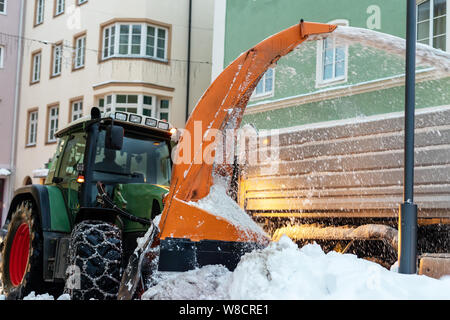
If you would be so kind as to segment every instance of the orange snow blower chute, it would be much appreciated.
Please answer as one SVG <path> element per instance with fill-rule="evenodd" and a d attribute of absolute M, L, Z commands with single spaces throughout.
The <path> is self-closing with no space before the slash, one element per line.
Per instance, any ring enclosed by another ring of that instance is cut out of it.
<path fill-rule="evenodd" d="M 213 182 L 213 171 L 222 174 L 231 172 L 231 165 L 221 165 L 220 169 L 204 161 L 203 155 L 214 142 L 204 138 L 210 130 L 236 129 L 240 126 L 245 107 L 256 86 L 267 69 L 313 35 L 330 33 L 337 28 L 333 25 L 305 22 L 301 21 L 299 25 L 295 25 L 268 38 L 241 55 L 222 72 L 207 90 L 188 119 L 185 130 L 191 134 L 183 134 L 179 141 L 179 147 L 183 149 L 183 161 L 175 160 L 169 194 L 165 199 L 165 205 L 159 225 L 160 232 L 158 236 L 160 244 L 159 271 L 184 271 L 210 264 L 222 264 L 233 270 L 239 261 L 242 254 L 269 242 L 267 237 L 203 210 L 192 204 L 208 195 Z M 198 141 L 194 136 L 194 131 L 199 129 L 200 125 L 204 137 Z"/>

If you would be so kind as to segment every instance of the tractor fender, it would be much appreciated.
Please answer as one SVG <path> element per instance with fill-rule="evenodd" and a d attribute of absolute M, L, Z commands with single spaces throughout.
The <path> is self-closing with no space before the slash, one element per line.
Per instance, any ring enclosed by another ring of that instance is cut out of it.
<path fill-rule="evenodd" d="M 43 232 L 56 232 L 71 233 L 71 224 L 68 211 L 64 199 L 63 195 L 60 189 L 54 186 L 34 185 L 27 185 L 16 190 L 10 205 L 7 217 L 7 221 L 9 221 L 17 205 L 24 200 L 33 200 L 36 206 Z"/>
<path fill-rule="evenodd" d="M 57 186 L 29 185 L 17 189 L 11 202 L 4 228 L 6 228 L 17 206 L 24 200 L 31 200 L 35 204 L 42 231 L 43 239 L 43 279 L 50 282 L 63 280 L 65 276 L 65 254 L 67 251 L 66 241 L 61 241 L 68 238 L 71 231 L 71 224 L 67 209 L 62 192 Z"/>

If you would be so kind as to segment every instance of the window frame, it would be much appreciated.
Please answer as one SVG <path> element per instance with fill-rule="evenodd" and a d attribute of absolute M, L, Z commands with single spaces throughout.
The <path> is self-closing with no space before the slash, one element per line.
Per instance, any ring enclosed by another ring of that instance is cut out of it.
<path fill-rule="evenodd" d="M 54 103 L 47 106 L 46 130 L 46 145 L 51 144 L 57 143 L 57 139 L 55 135 L 58 130 L 59 126 L 59 103 Z M 56 116 L 51 114 L 53 109 L 57 110 Z M 52 128 L 52 121 L 54 121 L 53 123 L 55 124 L 54 128 Z M 51 139 L 51 135 L 53 129 L 53 139 L 52 137 Z"/>
<path fill-rule="evenodd" d="M 70 123 L 84 116 L 83 108 L 84 106 L 84 96 L 81 96 L 77 97 L 70 99 L 69 104 L 70 104 L 69 115 L 68 123 Z M 76 119 L 74 119 L 74 115 L 78 114 L 74 112 L 74 106 L 77 104 L 81 104 L 81 111 L 79 115 Z"/>
<path fill-rule="evenodd" d="M 56 17 L 63 15 L 65 13 L 66 1 L 67 0 L 54 0 L 54 9 L 53 16 Z M 61 11 L 57 11 L 61 3 Z"/>
<path fill-rule="evenodd" d="M 5 53 L 6 49 L 5 51 L 5 47 L 4 45 L 0 45 L 0 69 L 3 69 L 4 67 Z"/>
<path fill-rule="evenodd" d="M 37 108 L 33 108 L 28 110 L 27 111 L 27 122 L 26 135 L 25 148 L 34 147 L 37 145 L 38 121 L 39 119 L 39 109 Z M 34 123 L 34 142 L 30 141 L 30 136 L 32 132 L 32 128 L 31 127 Z M 36 117 L 33 121 L 31 118 L 32 114 L 36 114 Z"/>
<path fill-rule="evenodd" d="M 42 49 L 39 49 L 31 53 L 30 80 L 30 85 L 33 85 L 39 83 L 41 79 L 42 67 Z M 38 65 L 36 65 L 36 61 L 35 59 L 38 55 L 39 57 L 39 61 Z M 35 73 L 37 70 L 37 75 L 38 73 L 38 77 L 36 80 Z"/>
<path fill-rule="evenodd" d="M 45 0 L 35 0 L 34 22 L 34 27 L 38 26 L 44 23 L 45 11 Z M 42 9 L 40 13 L 40 8 Z M 41 15 L 38 14 L 41 13 Z"/>
<path fill-rule="evenodd" d="M 339 40 L 335 37 L 329 37 L 329 38 L 317 41 L 316 68 L 316 88 L 320 88 L 334 85 L 348 82 L 348 68 L 349 52 L 348 54 L 349 45 L 347 44 L 339 45 Z M 325 69 L 324 58 L 325 50 L 324 46 L 327 39 L 331 39 L 333 41 L 332 45 L 333 51 L 333 74 L 332 78 L 328 79 L 324 79 L 324 67 Z M 336 48 L 344 47 L 345 66 L 344 64 L 344 73 L 342 76 L 336 77 Z M 349 21 L 344 19 L 340 19 L 327 22 L 330 24 L 345 26 L 349 26 Z"/>
<path fill-rule="evenodd" d="M 171 99 L 166 97 L 158 97 L 157 102 L 157 110 L 155 116 L 158 119 L 164 121 L 170 122 L 170 115 Z M 168 102 L 168 106 L 166 110 L 166 108 L 162 108 L 161 105 L 163 101 L 167 101 Z M 167 113 L 167 120 L 161 118 L 161 113 Z"/>
<path fill-rule="evenodd" d="M 86 52 L 87 36 L 87 32 L 85 31 L 74 35 L 73 40 L 73 45 L 74 51 L 73 56 L 72 71 L 74 71 L 79 70 L 84 68 L 86 64 Z M 77 65 L 78 58 L 79 56 L 78 55 L 80 51 L 78 46 L 78 42 L 80 39 L 84 39 L 84 41 L 82 49 L 82 59 L 83 63 L 81 65 Z"/>
<path fill-rule="evenodd" d="M 0 11 L 0 14 L 7 15 L 7 8 L 8 0 L 0 0 L 1 1 L 3 1 L 3 11 Z"/>
<path fill-rule="evenodd" d="M 275 92 L 275 75 L 276 73 L 275 68 L 268 68 L 267 70 L 261 78 L 258 83 L 254 90 L 252 95 L 251 98 L 252 101 L 259 100 L 271 97 L 273 97 Z M 267 73 L 270 69 L 272 72 L 272 89 L 269 91 L 266 90 L 267 78 L 268 73 Z M 263 92 L 258 94 L 256 91 L 258 86 L 262 84 L 263 86 Z"/>
<path fill-rule="evenodd" d="M 83 5 L 89 2 L 87 1 L 89 0 L 76 0 L 76 5 L 79 6 Z"/>
<path fill-rule="evenodd" d="M 52 45 L 51 63 L 50 68 L 50 79 L 61 76 L 62 72 L 62 68 L 63 48 L 63 41 L 59 41 Z M 59 53 L 60 54 L 56 55 L 56 51 L 59 47 L 60 48 Z M 55 71 L 55 67 L 59 67 L 59 69 L 57 73 Z M 59 60 L 56 60 L 58 56 Z"/>
<path fill-rule="evenodd" d="M 443 17 L 443 15 L 434 18 L 434 8 L 435 0 L 418 0 L 416 4 L 417 15 L 416 20 L 417 33 L 416 40 L 419 44 L 424 42 L 420 42 L 428 39 L 428 43 L 424 43 L 425 44 L 430 46 L 434 48 L 434 39 L 440 36 L 445 36 L 446 47 L 443 51 L 450 52 L 450 17 L 448 11 L 450 3 L 450 0 L 445 0 L 446 7 L 445 20 L 446 24 L 445 33 L 439 35 L 435 35 L 434 31 L 434 21 L 438 18 Z M 419 6 L 429 2 L 430 4 L 429 14 L 428 18 L 419 22 Z M 419 39 L 419 23 L 424 23 L 425 21 L 428 25 L 428 36 L 425 38 Z"/>
<path fill-rule="evenodd" d="M 151 20 L 131 19 L 114 19 L 101 25 L 100 32 L 101 40 L 99 44 L 99 62 L 104 62 L 110 59 L 144 59 L 162 63 L 168 64 L 170 60 L 171 36 L 171 25 L 157 22 Z M 120 43 L 121 27 L 123 26 L 128 26 L 129 30 L 128 31 L 127 54 L 120 54 Z M 132 52 L 133 42 L 132 44 L 133 35 L 132 28 L 138 25 L 140 26 L 140 40 L 139 42 L 140 50 L 139 54 L 133 54 Z M 157 35 L 159 30 L 164 30 L 165 34 L 164 43 L 164 58 L 159 58 L 157 55 L 157 48 L 158 39 Z M 153 27 L 156 35 L 153 40 L 153 55 L 147 55 L 148 40 L 149 38 L 148 33 L 149 27 Z M 114 28 L 114 32 L 110 31 Z M 106 34 L 108 29 L 108 37 Z"/>

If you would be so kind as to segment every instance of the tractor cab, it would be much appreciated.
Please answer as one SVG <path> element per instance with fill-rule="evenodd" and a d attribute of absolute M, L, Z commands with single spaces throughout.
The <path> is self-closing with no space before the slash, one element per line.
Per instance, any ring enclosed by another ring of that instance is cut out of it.
<path fill-rule="evenodd" d="M 102 183 L 107 193 L 120 208 L 126 209 L 134 215 L 142 217 L 154 218 L 162 209 L 162 196 L 166 193 L 170 184 L 172 163 L 171 156 L 174 129 L 168 122 L 131 113 L 121 112 L 107 113 L 101 116 L 97 110 L 90 116 L 79 119 L 57 133 L 59 141 L 45 184 L 56 186 L 61 190 L 67 203 L 71 221 L 77 221 L 83 219 L 82 215 L 96 215 L 95 208 L 99 208 L 97 183 Z M 124 232 L 146 231 L 146 227 L 138 223 L 124 220 Z M 148 215 L 148 209 L 152 210 L 152 215 Z"/>

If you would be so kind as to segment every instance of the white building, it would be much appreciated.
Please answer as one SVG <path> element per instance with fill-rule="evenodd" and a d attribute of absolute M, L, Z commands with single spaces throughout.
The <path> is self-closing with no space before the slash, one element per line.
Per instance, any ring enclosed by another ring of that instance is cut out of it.
<path fill-rule="evenodd" d="M 15 179 L 15 187 L 30 183 L 39 183 L 42 172 L 55 150 L 56 145 L 55 132 L 79 117 L 89 114 L 91 107 L 97 106 L 104 110 L 124 110 L 158 117 L 169 121 L 177 127 L 183 127 L 187 116 L 187 106 L 191 111 L 210 83 L 211 68 L 213 11 L 214 2 L 210 0 L 166 0 L 162 1 L 154 0 L 33 0 L 26 3 L 24 35 L 23 65 L 17 149 L 17 173 Z"/>

